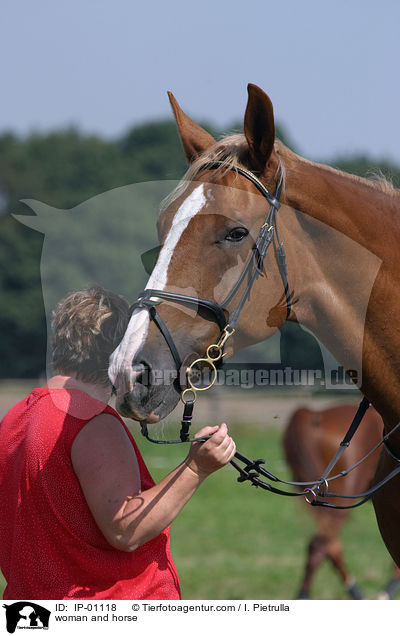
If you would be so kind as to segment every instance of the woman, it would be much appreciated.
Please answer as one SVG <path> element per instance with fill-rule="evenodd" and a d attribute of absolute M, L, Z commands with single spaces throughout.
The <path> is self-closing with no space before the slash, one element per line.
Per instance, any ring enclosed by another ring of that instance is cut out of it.
<path fill-rule="evenodd" d="M 180 599 L 178 575 L 170 553 L 169 525 L 208 475 L 227 464 L 236 452 L 225 425 L 203 428 L 197 435 L 212 435 L 205 444 L 193 443 L 185 460 L 158 484 L 154 483 L 133 439 L 121 418 L 107 403 L 111 396 L 111 387 L 107 375 L 108 359 L 124 333 L 128 318 L 128 304 L 120 296 L 99 287 L 72 294 L 59 304 L 53 316 L 53 366 L 56 373 L 43 388 L 36 389 L 7 413 L 0 425 L 0 500 L 3 504 L 0 519 L 0 565 L 7 582 L 3 599 Z"/>

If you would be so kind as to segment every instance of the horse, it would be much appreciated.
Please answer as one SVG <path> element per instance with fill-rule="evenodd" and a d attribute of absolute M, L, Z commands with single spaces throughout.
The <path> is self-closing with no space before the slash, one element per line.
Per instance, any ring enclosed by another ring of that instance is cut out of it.
<path fill-rule="evenodd" d="M 230 135 L 217 141 L 183 111 L 172 94 L 168 94 L 189 168 L 182 180 L 163 206 L 158 221 L 160 250 L 146 289 L 135 306 L 124 337 L 110 359 L 109 375 L 116 392 L 116 405 L 122 414 L 145 423 L 155 423 L 172 411 L 185 391 L 181 369 L 193 369 L 192 363 L 199 355 L 203 365 L 270 337 L 287 320 L 301 323 L 323 343 L 382 417 L 387 438 L 376 469 L 377 484 L 400 465 L 400 432 L 395 428 L 400 415 L 400 320 L 400 193 L 388 182 L 357 177 L 300 157 L 275 138 L 273 103 L 262 89 L 249 83 L 243 134 Z M 372 497 L 381 536 L 396 563 L 400 565 L 400 478 L 397 474 Z M 178 370 L 174 381 L 160 381 L 160 372 Z M 253 264 L 251 272 L 244 267 L 251 258 Z M 235 328 L 226 326 L 233 316 Z"/>
<path fill-rule="evenodd" d="M 356 412 L 356 407 L 349 405 L 340 405 L 317 411 L 305 407 L 297 409 L 291 416 L 285 428 L 282 441 L 286 460 L 296 481 L 310 481 L 319 477 L 330 460 L 347 430 L 347 423 L 352 420 Z M 350 509 L 311 508 L 317 528 L 316 532 L 309 541 L 306 561 L 297 599 L 309 599 L 312 585 L 317 569 L 325 559 L 329 560 L 339 575 L 349 596 L 356 601 L 364 598 L 363 592 L 346 566 L 339 536 L 343 525 L 350 515 Z M 381 416 L 371 407 L 366 414 L 350 445 L 340 459 L 334 472 L 346 471 L 368 453 L 372 446 L 377 445 L 381 439 L 383 424 Z M 337 480 L 334 490 L 339 494 L 350 495 L 367 489 L 373 480 L 379 456 L 378 448 L 370 456 L 353 471 Z M 392 576 L 379 596 L 380 599 L 393 599 L 400 583 L 400 570 L 394 566 Z M 338 498 L 337 503 L 345 506 L 348 500 Z"/>

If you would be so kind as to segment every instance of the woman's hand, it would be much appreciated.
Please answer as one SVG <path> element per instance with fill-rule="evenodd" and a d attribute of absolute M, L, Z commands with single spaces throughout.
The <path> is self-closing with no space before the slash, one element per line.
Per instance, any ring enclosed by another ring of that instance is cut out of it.
<path fill-rule="evenodd" d="M 236 451 L 236 447 L 234 442 L 228 434 L 228 430 L 226 424 L 222 422 L 221 426 L 205 427 L 198 432 L 194 437 L 200 437 L 206 435 L 211 435 L 210 439 L 205 442 L 193 442 L 186 460 L 186 464 L 196 475 L 202 479 L 229 463 Z"/>

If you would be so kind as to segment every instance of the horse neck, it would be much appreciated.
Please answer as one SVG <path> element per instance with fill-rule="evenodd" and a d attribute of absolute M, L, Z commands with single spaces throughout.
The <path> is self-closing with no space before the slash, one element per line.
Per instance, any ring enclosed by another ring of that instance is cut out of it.
<path fill-rule="evenodd" d="M 294 208 L 347 236 L 373 253 L 383 260 L 388 258 L 387 243 L 387 235 L 393 236 L 393 228 L 399 231 L 400 205 L 400 192 L 383 182 L 379 183 L 336 170 L 325 165 L 314 163 L 300 157 L 285 149 L 284 161 L 286 174 L 284 201 Z"/>
<path fill-rule="evenodd" d="M 288 255 L 288 265 L 291 285 L 298 302 L 294 306 L 294 317 L 311 330 L 345 368 L 358 370 L 358 379 L 362 368 L 362 390 L 389 419 L 400 413 L 400 399 L 398 395 L 399 365 L 392 362 L 392 367 L 382 372 L 383 361 L 400 348 L 400 330 L 395 327 L 400 310 L 400 297 L 393 288 L 393 282 L 399 274 L 400 250 L 400 201 L 399 192 L 387 193 L 367 181 L 291 156 L 286 161 L 286 184 L 283 202 L 291 207 L 281 209 L 282 233 Z M 394 408 L 386 408 L 389 402 Z"/>

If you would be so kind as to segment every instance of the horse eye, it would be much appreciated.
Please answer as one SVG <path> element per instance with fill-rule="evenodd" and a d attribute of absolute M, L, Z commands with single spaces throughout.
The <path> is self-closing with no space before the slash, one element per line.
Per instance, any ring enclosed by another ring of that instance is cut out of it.
<path fill-rule="evenodd" d="M 233 242 L 238 242 L 244 239 L 248 234 L 249 233 L 247 229 L 243 227 L 238 227 L 229 231 L 225 237 L 225 241 L 226 240 Z"/>

